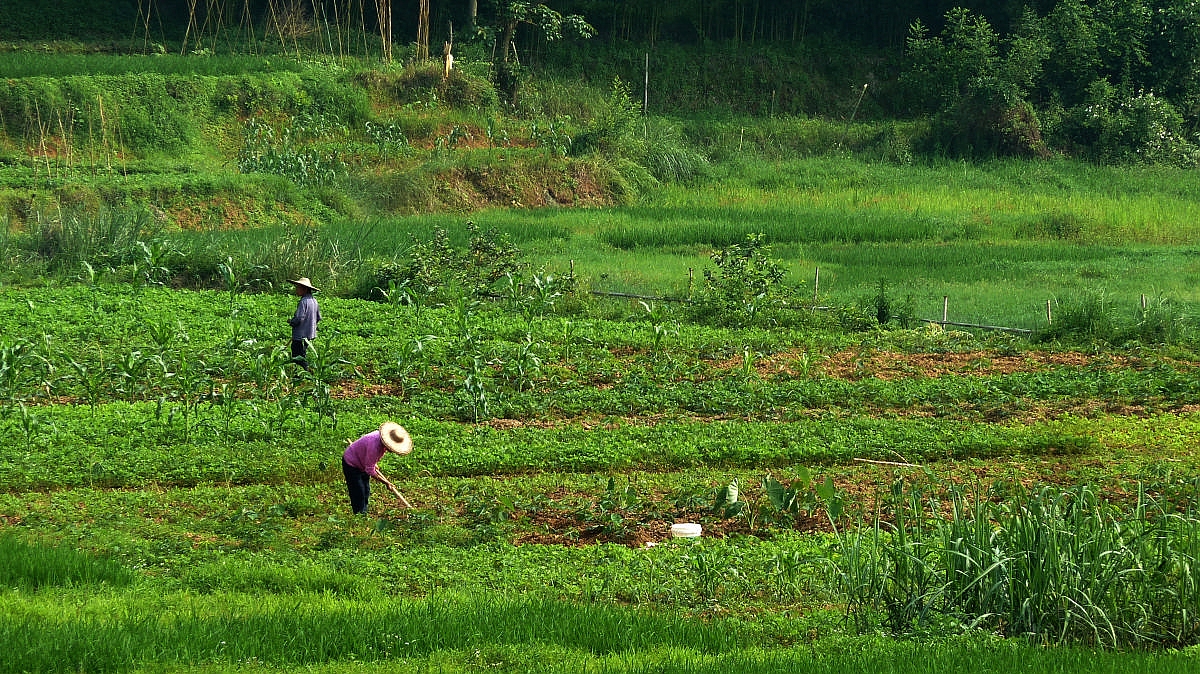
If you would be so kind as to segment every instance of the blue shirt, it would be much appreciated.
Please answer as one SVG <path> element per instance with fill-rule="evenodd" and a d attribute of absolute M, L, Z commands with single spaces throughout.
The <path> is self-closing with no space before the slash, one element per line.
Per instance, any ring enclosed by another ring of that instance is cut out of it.
<path fill-rule="evenodd" d="M 288 322 L 292 327 L 292 340 L 296 341 L 305 339 L 310 340 L 315 339 L 317 323 L 321 320 L 321 316 L 318 304 L 312 294 L 302 296 L 298 303 L 295 314 Z"/>

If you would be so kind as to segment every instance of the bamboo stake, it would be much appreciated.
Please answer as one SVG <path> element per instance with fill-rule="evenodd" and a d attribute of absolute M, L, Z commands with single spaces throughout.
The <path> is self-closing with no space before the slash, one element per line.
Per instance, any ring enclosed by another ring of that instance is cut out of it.
<path fill-rule="evenodd" d="M 188 0 L 188 22 L 181 45 L 180 56 L 186 55 L 187 51 L 187 46 L 192 29 L 196 24 L 196 17 L 195 19 L 197 0 Z M 200 28 L 197 25 L 197 33 Z"/>
<path fill-rule="evenodd" d="M 644 83 L 643 115 L 648 115 L 648 94 L 649 72 L 649 54 L 646 52 L 645 59 Z"/>
<path fill-rule="evenodd" d="M 874 460 L 862 458 L 854 458 L 853 461 L 863 463 L 878 465 L 918 468 L 923 467 L 916 464 L 901 462 L 897 462 L 878 460 Z"/>

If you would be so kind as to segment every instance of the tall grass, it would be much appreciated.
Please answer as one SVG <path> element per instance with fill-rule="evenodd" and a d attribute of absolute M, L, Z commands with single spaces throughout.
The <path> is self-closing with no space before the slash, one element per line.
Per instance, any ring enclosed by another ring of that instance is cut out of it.
<path fill-rule="evenodd" d="M 137 209 L 102 209 L 95 211 L 80 208 L 54 211 L 36 211 L 28 228 L 28 244 L 35 253 L 48 261 L 53 269 L 76 269 L 82 261 L 98 266 L 105 265 L 118 266 L 133 261 L 138 241 L 148 241 L 161 233 L 161 224 L 156 222 L 148 211 Z"/>
<path fill-rule="evenodd" d="M 31 603 L 0 596 L 0 633 L 6 645 L 6 661 L 13 671 L 64 672 L 114 672 L 152 668 L 156 671 L 238 671 L 299 667 L 321 672 L 404 671 L 466 672 L 483 670 L 545 672 L 846 672 L 1104 672 L 1149 671 L 1169 673 L 1193 671 L 1195 658 L 1185 653 L 1110 652 L 1065 648 L 1052 650 L 980 636 L 909 643 L 870 638 L 828 638 L 785 649 L 750 645 L 753 626 L 719 618 L 704 620 L 540 599 L 513 599 L 498 593 L 489 598 L 446 595 L 416 600 L 378 599 L 370 603 L 345 601 L 317 595 L 290 597 L 227 595 L 202 598 L 180 595 L 75 598 L 69 612 L 53 602 Z"/>
<path fill-rule="evenodd" d="M 34 590 L 50 587 L 92 585 L 103 584 L 116 587 L 123 587 L 133 583 L 134 573 L 116 562 L 57 545 L 49 546 L 28 543 L 11 532 L 0 533 L 0 587 Z"/>
<path fill-rule="evenodd" d="M 861 629 L 879 619 L 898 634 L 945 624 L 980 627 L 1048 643 L 1083 643 L 1116 647 L 1194 644 L 1200 637 L 1200 517 L 1193 508 L 1195 490 L 1168 501 L 1140 489 L 1129 506 L 1105 500 L 1088 486 L 1067 490 L 1043 488 L 1028 493 L 1021 488 L 996 503 L 952 490 L 947 501 L 897 483 L 887 504 L 872 526 L 844 535 L 837 577 L 850 614 Z"/>
<path fill-rule="evenodd" d="M 18 601 L 0 596 L 0 640 L 8 646 L 8 666 L 14 671 L 124 671 L 132 664 L 189 664 L 255 661 L 277 665 L 306 665 L 343 660 L 376 661 L 397 658 L 427 657 L 439 651 L 505 645 L 553 645 L 595 654 L 628 653 L 667 646 L 690 649 L 700 653 L 716 653 L 736 647 L 742 639 L 735 623 L 694 621 L 674 613 L 641 611 L 536 598 L 518 598 L 498 593 L 484 598 L 440 593 L 425 599 L 378 599 L 368 604 L 312 594 L 300 597 L 225 595 L 199 597 L 175 594 L 158 597 L 132 595 L 86 599 L 66 615 L 56 603 Z"/>
<path fill-rule="evenodd" d="M 151 72 L 166 75 L 240 75 L 250 73 L 287 71 L 299 72 L 309 67 L 296 60 L 285 58 L 267 58 L 252 56 L 184 56 L 164 54 L 160 55 L 108 55 L 56 54 L 13 51 L 0 53 L 0 69 L 8 78 L 43 77 L 64 77 L 78 75 L 119 75 Z"/>

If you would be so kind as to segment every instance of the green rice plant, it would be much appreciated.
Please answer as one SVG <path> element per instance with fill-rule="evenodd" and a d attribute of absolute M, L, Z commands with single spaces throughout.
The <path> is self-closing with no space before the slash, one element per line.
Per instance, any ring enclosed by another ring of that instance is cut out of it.
<path fill-rule="evenodd" d="M 1039 332 L 1038 338 L 1042 340 L 1065 339 L 1090 340 L 1111 343 L 1119 332 L 1119 322 L 1114 301 L 1104 293 L 1087 293 L 1077 297 L 1059 301 L 1052 312 L 1052 323 Z"/>
<path fill-rule="evenodd" d="M 298 71 L 310 66 L 300 61 L 247 55 L 214 55 L 203 58 L 164 54 L 152 58 L 113 54 L 31 53 L 24 51 L 5 51 L 0 57 L 0 63 L 10 78 L 49 77 L 62 78 L 74 75 L 120 75 L 151 71 L 166 75 L 206 76 L 241 75 L 253 73 Z"/>
<path fill-rule="evenodd" d="M 134 583 L 136 576 L 131 570 L 112 560 L 85 553 L 65 546 L 25 540 L 12 531 L 0 532 L 0 586 L 35 591 L 53 587 L 96 586 L 126 587 Z"/>
<path fill-rule="evenodd" d="M 711 654 L 734 648 L 741 638 L 734 624 L 694 621 L 679 613 L 655 613 L 597 605 L 569 603 L 547 598 L 507 596 L 495 593 L 478 597 L 441 592 L 426 599 L 384 598 L 365 604 L 360 600 L 323 595 L 171 595 L 156 599 L 142 595 L 87 600 L 76 615 L 66 616 L 39 606 L 4 612 L 0 633 L 14 654 L 9 664 L 29 671 L 116 671 L 127 666 L 224 665 L 253 661 L 280 667 L 310 666 L 353 661 L 384 662 L 427 658 L 454 649 L 486 649 L 500 646 L 527 647 L 552 645 L 600 654 L 624 654 L 671 645 Z M 18 629 L 18 620 L 25 622 L 24 634 Z"/>

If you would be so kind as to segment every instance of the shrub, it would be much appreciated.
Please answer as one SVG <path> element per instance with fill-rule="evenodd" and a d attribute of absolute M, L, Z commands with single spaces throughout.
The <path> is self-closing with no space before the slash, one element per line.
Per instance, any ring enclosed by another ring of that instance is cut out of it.
<path fill-rule="evenodd" d="M 1056 141 L 1076 154 L 1098 161 L 1126 163 L 1166 163 L 1184 167 L 1200 166 L 1200 148 L 1188 140 L 1183 130 L 1183 118 L 1170 102 L 1149 92 L 1127 95 L 1119 92 L 1104 80 L 1097 80 L 1088 90 L 1087 103 L 1065 110 L 1053 131 Z"/>
<path fill-rule="evenodd" d="M 355 295 L 362 299 L 384 300 L 397 291 L 420 295 L 422 300 L 448 301 L 459 293 L 477 294 L 491 292 L 499 280 L 518 274 L 522 267 L 520 261 L 521 251 L 495 229 L 481 230 L 469 221 L 466 225 L 470 238 L 466 249 L 453 246 L 446 230 L 438 228 L 430 240 L 414 239 L 405 259 L 391 260 L 375 258 L 365 263 L 356 284 Z"/>
<path fill-rule="evenodd" d="M 373 94 L 402 105 L 423 104 L 431 107 L 443 103 L 458 109 L 485 111 L 497 109 L 499 100 L 495 89 L 490 82 L 460 69 L 452 70 L 450 77 L 443 79 L 442 65 L 435 63 L 427 62 L 410 65 L 397 72 L 364 71 L 354 75 L 356 82 Z"/>

